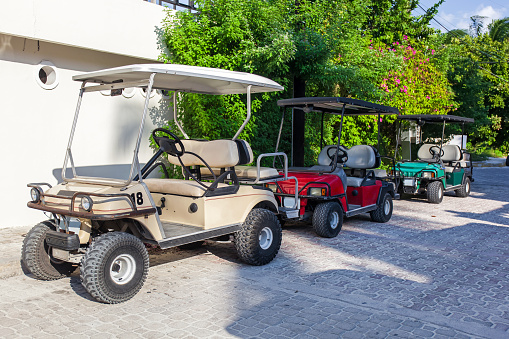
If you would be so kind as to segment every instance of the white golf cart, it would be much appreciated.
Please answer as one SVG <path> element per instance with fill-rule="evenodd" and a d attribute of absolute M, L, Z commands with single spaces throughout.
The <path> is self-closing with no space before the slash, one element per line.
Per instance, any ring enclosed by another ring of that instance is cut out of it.
<path fill-rule="evenodd" d="M 83 285 L 96 300 L 107 303 L 119 303 L 132 298 L 141 288 L 148 274 L 149 258 L 145 244 L 156 245 L 163 249 L 231 235 L 238 254 L 242 261 L 252 265 L 265 265 L 276 256 L 281 244 L 282 231 L 277 217 L 278 205 L 271 190 L 252 185 L 240 185 L 239 181 L 260 183 L 277 180 L 287 180 L 287 159 L 284 153 L 263 154 L 259 157 L 280 156 L 284 158 L 285 168 L 280 170 L 259 167 L 238 167 L 253 162 L 253 154 L 248 143 L 237 138 L 251 117 L 251 93 L 279 91 L 284 87 L 266 78 L 251 74 L 217 69 L 169 64 L 144 64 L 120 67 L 87 73 L 72 77 L 82 84 L 62 170 L 62 182 L 53 187 L 47 183 L 31 183 L 31 200 L 27 206 L 46 212 L 50 219 L 36 225 L 26 236 L 22 251 L 22 262 L 37 279 L 52 280 L 71 274 L 79 265 Z M 71 150 L 82 99 L 87 92 L 109 91 L 112 96 L 120 94 L 125 88 L 141 87 L 149 94 L 154 88 L 173 92 L 174 108 L 178 92 L 182 96 L 186 92 L 218 95 L 247 93 L 247 118 L 231 140 L 190 140 L 175 116 L 175 122 L 186 139 L 182 140 L 169 130 L 158 128 L 151 133 L 158 147 L 157 153 L 141 168 L 138 155 L 149 104 L 149 97 L 147 93 L 128 179 L 124 180 L 78 175 Z M 167 154 L 169 162 L 181 167 L 186 179 L 147 178 L 151 171 L 160 166 L 156 159 Z M 210 180 L 200 178 L 204 168 Z M 66 175 L 69 162 L 73 175 Z"/>

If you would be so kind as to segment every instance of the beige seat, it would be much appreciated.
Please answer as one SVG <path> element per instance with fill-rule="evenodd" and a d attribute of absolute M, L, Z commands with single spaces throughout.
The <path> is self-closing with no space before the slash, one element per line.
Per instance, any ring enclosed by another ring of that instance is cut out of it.
<path fill-rule="evenodd" d="M 151 178 L 149 179 L 145 179 L 144 182 L 151 193 L 159 193 L 179 195 L 183 196 L 200 197 L 204 195 L 206 191 L 205 188 L 195 181 L 193 180 L 169 179 L 161 179 Z M 217 188 L 227 187 L 229 185 L 220 183 Z M 213 183 L 204 182 L 205 186 L 209 186 Z"/>
<path fill-rule="evenodd" d="M 351 147 L 348 151 L 348 159 L 344 165 L 348 167 L 353 170 L 354 173 L 361 172 L 367 173 L 365 171 L 371 168 L 380 166 L 380 164 L 377 160 L 377 156 L 373 147 L 366 145 L 356 145 Z M 359 177 L 355 176 L 347 176 L 347 186 L 355 187 L 359 187 L 364 184 L 366 184 L 368 178 L 364 174 Z M 368 181 L 373 183 L 373 180 Z"/>
<path fill-rule="evenodd" d="M 225 168 L 242 164 L 246 161 L 252 161 L 252 153 L 248 143 L 242 140 L 214 140 L 210 141 L 204 140 L 182 140 L 186 153 L 180 157 L 168 156 L 168 161 L 173 164 L 179 166 L 207 166 Z M 194 180 L 168 179 L 145 179 L 144 181 L 150 192 L 180 195 L 194 197 L 200 197 L 207 193 L 207 189 Z M 216 190 L 232 187 L 232 186 L 222 183 L 218 183 Z M 213 183 L 202 182 L 207 188 Z"/>
<path fill-rule="evenodd" d="M 243 140 L 215 140 L 206 142 L 193 140 L 182 140 L 187 151 L 191 151 L 195 153 L 199 153 L 209 165 L 216 176 L 220 176 L 222 168 L 234 167 L 237 177 L 241 180 L 245 179 L 254 180 L 257 178 L 257 167 L 251 166 L 241 166 L 247 165 L 253 162 L 253 153 L 249 144 Z M 271 178 L 278 177 L 279 173 L 276 168 L 264 167 L 260 167 L 260 180 Z M 203 162 L 196 158 L 192 159 L 190 154 L 186 154 L 182 158 L 186 166 L 199 165 L 204 166 Z M 211 176 L 210 170 L 206 167 L 201 167 L 200 172 L 202 176 Z M 226 152 L 230 156 L 225 156 Z"/>
<path fill-rule="evenodd" d="M 421 160 L 430 161 L 428 160 L 433 160 L 433 157 L 430 151 L 431 148 L 434 147 L 438 148 L 437 153 L 439 150 L 440 146 L 438 146 L 434 144 L 423 144 L 419 149 L 417 153 L 417 157 Z"/>
<path fill-rule="evenodd" d="M 257 167 L 251 166 L 235 166 L 235 172 L 237 176 L 240 179 L 246 178 L 251 179 L 257 179 Z M 277 169 L 268 167 L 260 167 L 260 179 L 264 179 L 269 178 L 278 177 L 279 173 Z M 201 167 L 200 169 L 202 176 L 210 175 L 210 171 L 205 167 Z M 216 176 L 220 175 L 222 169 L 218 168 L 211 168 Z"/>
<path fill-rule="evenodd" d="M 458 145 L 443 145 L 444 154 L 442 159 L 446 168 L 446 172 L 452 172 L 461 168 L 465 168 L 470 167 L 470 155 L 461 150 Z"/>

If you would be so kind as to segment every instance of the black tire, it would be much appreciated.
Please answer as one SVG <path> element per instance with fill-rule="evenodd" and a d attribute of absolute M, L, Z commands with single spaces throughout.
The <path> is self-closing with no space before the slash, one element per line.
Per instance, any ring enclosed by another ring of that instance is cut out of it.
<path fill-rule="evenodd" d="M 440 204 L 442 202 L 444 194 L 444 189 L 441 181 L 433 181 L 429 183 L 428 184 L 426 190 L 427 198 L 428 202 L 436 204 Z"/>
<path fill-rule="evenodd" d="M 24 239 L 22 249 L 22 262 L 28 270 L 31 273 L 38 279 L 47 281 L 59 279 L 70 275 L 77 267 L 77 265 L 53 258 L 51 254 L 51 247 L 46 244 L 46 235 L 49 230 L 55 230 L 56 228 L 54 224 L 49 221 L 45 221 L 36 225 L 29 231 Z"/>
<path fill-rule="evenodd" d="M 241 260 L 248 264 L 258 266 L 265 265 L 272 261 L 277 254 L 280 248 L 282 239 L 282 230 L 278 218 L 269 210 L 259 208 L 255 208 L 249 213 L 240 230 L 234 234 L 234 244 Z"/>
<path fill-rule="evenodd" d="M 384 223 L 388 222 L 391 219 L 393 211 L 393 204 L 392 197 L 390 193 L 386 193 L 380 203 L 375 210 L 371 211 L 370 214 L 371 220 L 375 222 Z"/>
<path fill-rule="evenodd" d="M 321 203 L 317 205 L 313 214 L 312 220 L 312 224 L 315 231 L 319 236 L 327 238 L 331 238 L 336 237 L 339 233 L 342 227 L 343 221 L 343 211 L 339 203 L 335 202 L 327 202 L 325 203 Z"/>
<path fill-rule="evenodd" d="M 456 196 L 461 197 L 468 197 L 470 193 L 471 183 L 469 177 L 466 177 L 464 182 L 460 189 L 455 190 L 455 192 Z"/>
<path fill-rule="evenodd" d="M 112 304 L 124 302 L 132 298 L 142 287 L 147 276 L 149 267 L 149 258 L 147 250 L 141 240 L 130 234 L 122 232 L 113 232 L 102 235 L 94 240 L 81 261 L 81 272 L 80 274 L 83 286 L 92 297 L 101 302 Z"/>

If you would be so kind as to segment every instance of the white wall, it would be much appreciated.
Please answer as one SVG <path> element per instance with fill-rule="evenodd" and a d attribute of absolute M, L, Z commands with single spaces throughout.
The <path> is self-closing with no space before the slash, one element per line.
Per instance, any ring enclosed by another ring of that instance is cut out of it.
<path fill-rule="evenodd" d="M 139 58 L 156 60 L 159 54 L 158 49 L 160 26 L 165 14 L 164 7 L 140 0 L 90 0 L 82 1 L 60 0 L 27 0 L 13 1 L 3 0 L 1 4 L 0 17 L 0 33 L 83 48 Z"/>
<path fill-rule="evenodd" d="M 47 182 L 54 185 L 57 181 L 63 162 L 79 91 L 80 83 L 71 80 L 72 76 L 81 72 L 137 63 L 147 63 L 147 60 L 123 56 L 45 42 L 38 43 L 34 40 L 0 34 L 0 152 L 2 159 L 0 170 L 2 181 L 2 194 L 0 194 L 0 228 L 33 224 L 46 218 L 41 212 L 27 208 L 26 204 L 29 199 L 29 190 L 25 185 L 30 182 Z M 81 131 L 89 131 L 92 138 L 94 134 L 105 138 L 102 155 L 95 154 L 81 145 L 73 146 L 73 152 L 77 157 L 88 153 L 78 166 L 82 165 L 101 170 L 97 165 L 130 164 L 132 159 L 132 150 L 120 153 L 118 149 L 125 151 L 124 143 L 118 140 L 130 139 L 136 135 L 145 97 L 137 90 L 132 98 L 98 96 L 92 101 L 87 100 L 86 93 L 83 104 L 90 110 L 104 113 L 105 118 L 100 121 L 79 120 Z M 167 100 L 162 100 L 160 95 L 156 94 L 150 101 L 151 108 L 141 146 L 140 161 L 147 161 L 153 153 L 148 146 L 148 135 L 153 128 L 168 119 Z M 39 64 L 43 59 L 54 63 L 59 79 L 58 86 L 51 90 L 43 89 L 37 82 Z"/>

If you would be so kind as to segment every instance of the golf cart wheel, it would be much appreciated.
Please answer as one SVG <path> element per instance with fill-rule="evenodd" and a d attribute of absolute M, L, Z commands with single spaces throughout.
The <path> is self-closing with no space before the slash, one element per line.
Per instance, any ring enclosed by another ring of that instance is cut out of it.
<path fill-rule="evenodd" d="M 468 197 L 470 193 L 470 189 L 471 183 L 469 178 L 467 177 L 466 176 L 464 183 L 461 188 L 460 188 L 456 190 L 455 191 L 456 196 L 461 197 Z"/>
<path fill-rule="evenodd" d="M 148 274 L 149 262 L 149 258 L 147 250 L 141 240 L 130 234 L 122 232 L 113 232 L 102 235 L 92 242 L 81 262 L 81 272 L 80 274 L 83 286 L 92 297 L 101 302 L 111 304 L 120 303 L 129 300 L 141 289 Z"/>
<path fill-rule="evenodd" d="M 388 193 L 386 193 L 383 198 L 379 205 L 377 206 L 376 210 L 370 212 L 371 221 L 383 223 L 388 222 L 391 218 L 393 211 L 393 203 L 391 195 Z"/>
<path fill-rule="evenodd" d="M 52 249 L 46 242 L 46 235 L 49 230 L 55 230 L 53 223 L 49 221 L 45 221 L 34 226 L 27 234 L 23 242 L 22 251 L 22 261 L 25 266 L 37 279 L 44 280 L 55 280 L 69 275 L 76 269 L 77 265 L 56 259 L 52 255 Z"/>
<path fill-rule="evenodd" d="M 331 238 L 336 237 L 339 233 L 342 227 L 343 221 L 343 212 L 341 206 L 336 202 L 327 202 L 325 203 L 321 203 L 317 205 L 313 214 L 312 221 L 313 227 L 315 231 L 318 235 L 322 237 Z"/>
<path fill-rule="evenodd" d="M 427 191 L 426 189 L 427 196 L 427 200 L 431 203 L 438 204 L 442 202 L 444 194 L 444 189 L 441 181 L 431 181 L 427 186 Z"/>
<path fill-rule="evenodd" d="M 234 234 L 234 243 L 240 259 L 246 263 L 257 266 L 264 265 L 272 261 L 277 254 L 280 248 L 282 237 L 282 230 L 278 219 L 271 211 L 259 208 L 255 208 L 249 213 L 240 230 Z"/>

